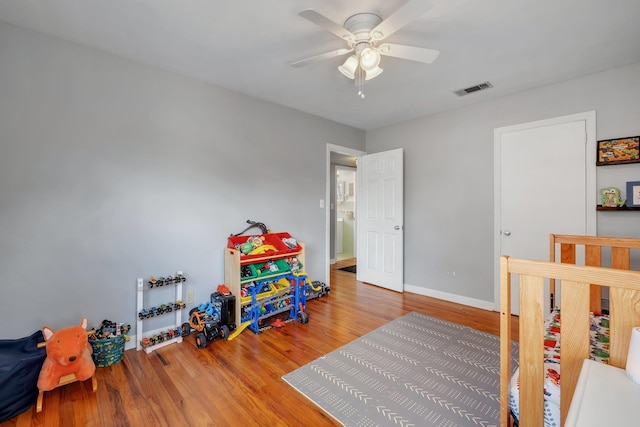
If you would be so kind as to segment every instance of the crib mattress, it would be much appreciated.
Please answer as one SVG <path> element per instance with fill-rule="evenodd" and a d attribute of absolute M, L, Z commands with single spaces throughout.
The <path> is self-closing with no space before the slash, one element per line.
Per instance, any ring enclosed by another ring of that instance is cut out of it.
<path fill-rule="evenodd" d="M 544 382 L 544 417 L 545 427 L 560 426 L 560 345 L 560 329 L 561 317 L 559 309 L 554 309 L 545 323 L 544 364 L 545 377 Z M 609 364 L 609 317 L 606 315 L 590 313 L 591 324 L 590 329 L 590 358 L 596 361 Z M 510 382 L 509 403 L 512 414 L 518 421 L 519 413 L 519 368 L 514 374 Z"/>

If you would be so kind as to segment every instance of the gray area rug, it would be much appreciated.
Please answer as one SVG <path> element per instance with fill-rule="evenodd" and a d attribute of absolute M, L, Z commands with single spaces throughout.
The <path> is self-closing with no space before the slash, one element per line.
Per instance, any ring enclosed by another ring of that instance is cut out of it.
<path fill-rule="evenodd" d="M 374 426 L 439 426 L 444 427 L 467 426 L 499 426 L 499 337 L 464 326 L 418 313 L 411 312 L 282 377 L 285 381 L 345 426 L 369 427 Z M 515 370 L 518 356 L 516 344 L 511 363 Z"/>

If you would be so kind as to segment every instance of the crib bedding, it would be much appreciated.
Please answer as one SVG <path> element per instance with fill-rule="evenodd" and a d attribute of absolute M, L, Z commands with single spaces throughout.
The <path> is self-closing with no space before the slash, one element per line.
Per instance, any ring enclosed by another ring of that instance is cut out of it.
<path fill-rule="evenodd" d="M 545 322 L 544 361 L 544 370 L 545 374 L 544 385 L 544 419 L 545 427 L 556 427 L 560 425 L 560 325 L 561 316 L 559 309 L 554 309 Z M 590 313 L 590 359 L 609 364 L 609 315 Z M 511 378 L 509 389 L 509 403 L 510 409 L 517 422 L 519 415 L 519 368 Z"/>

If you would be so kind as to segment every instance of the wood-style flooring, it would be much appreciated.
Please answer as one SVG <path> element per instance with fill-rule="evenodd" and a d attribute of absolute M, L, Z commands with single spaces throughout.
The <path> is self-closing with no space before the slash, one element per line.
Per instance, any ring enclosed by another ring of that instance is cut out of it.
<path fill-rule="evenodd" d="M 410 293 L 398 293 L 356 281 L 354 274 L 336 270 L 353 263 L 351 259 L 336 263 L 331 272 L 331 295 L 308 301 L 309 324 L 290 322 L 283 328 L 267 330 L 258 335 L 246 329 L 235 340 L 210 342 L 205 350 L 196 348 L 193 334 L 181 344 L 172 344 L 147 355 L 144 351 L 127 350 L 121 362 L 110 367 L 97 369 L 98 389 L 95 395 L 91 389 L 91 382 L 75 383 L 45 393 L 42 413 L 36 413 L 35 407 L 0 425 L 4 427 L 44 426 L 48 427 L 99 426 L 146 426 L 150 427 L 177 426 L 332 426 L 340 425 L 282 380 L 281 376 L 321 356 L 410 311 L 415 311 L 462 324 L 494 334 L 499 334 L 499 316 L 497 312 L 490 312 Z"/>

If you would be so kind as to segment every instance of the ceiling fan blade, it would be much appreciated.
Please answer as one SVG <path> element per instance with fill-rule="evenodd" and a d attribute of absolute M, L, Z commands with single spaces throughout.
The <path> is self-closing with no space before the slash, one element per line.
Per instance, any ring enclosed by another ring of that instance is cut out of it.
<path fill-rule="evenodd" d="M 317 55 L 291 63 L 290 65 L 297 68 L 304 66 L 324 60 L 344 55 L 353 51 L 354 49 L 343 48 L 343 49 L 336 50 Z"/>
<path fill-rule="evenodd" d="M 355 35 L 343 27 L 337 24 L 314 10 L 310 9 L 297 13 L 302 17 L 312 22 L 317 25 L 322 27 L 335 35 L 344 40 L 351 41 L 355 40 Z"/>
<path fill-rule="evenodd" d="M 438 57 L 440 52 L 436 50 L 424 48 L 402 45 L 385 43 L 378 46 L 379 54 L 425 63 L 431 63 Z"/>
<path fill-rule="evenodd" d="M 431 7 L 430 3 L 423 0 L 410 0 L 384 20 L 370 32 L 372 40 L 377 41 L 382 40 L 416 19 L 425 14 Z"/>

